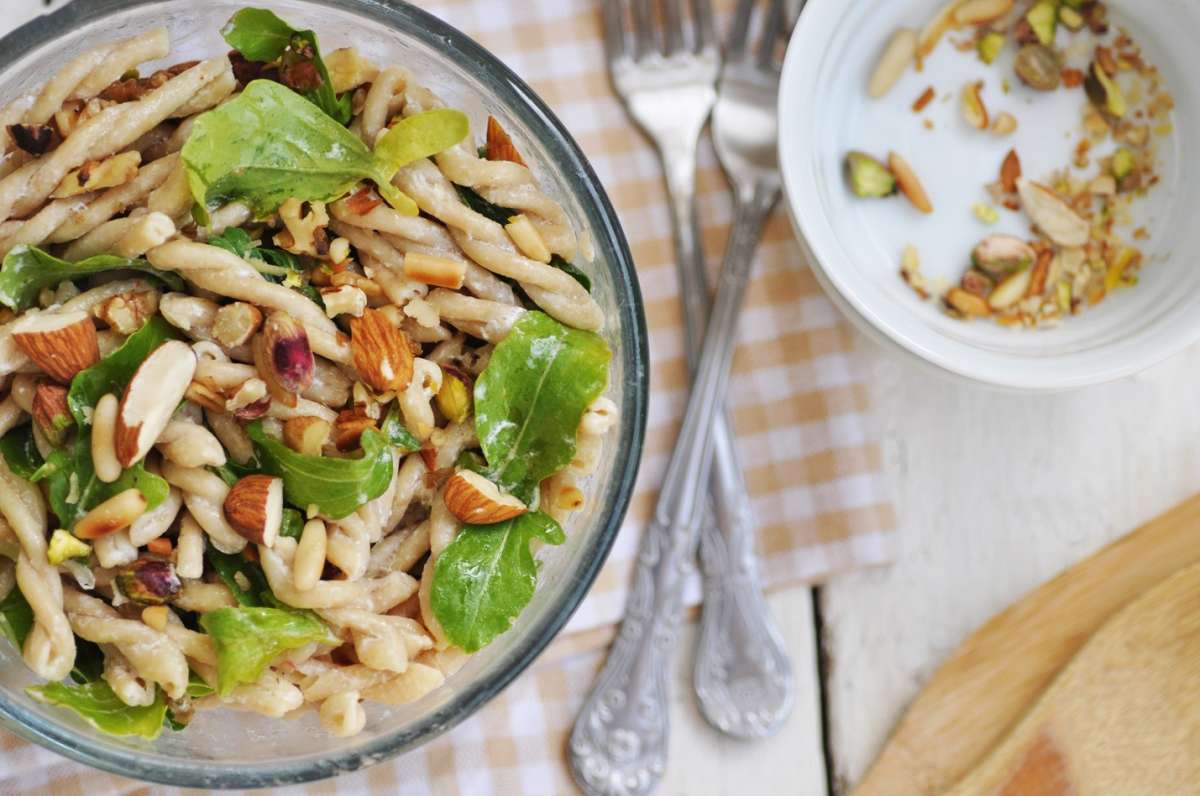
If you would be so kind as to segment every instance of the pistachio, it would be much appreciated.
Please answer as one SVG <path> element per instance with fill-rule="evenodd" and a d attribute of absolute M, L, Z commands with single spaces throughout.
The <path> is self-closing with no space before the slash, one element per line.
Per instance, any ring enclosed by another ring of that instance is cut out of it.
<path fill-rule="evenodd" d="M 1077 10 L 1066 5 L 1059 8 L 1058 15 L 1059 22 L 1073 32 L 1081 31 L 1085 24 L 1085 20 L 1082 14 Z"/>
<path fill-rule="evenodd" d="M 464 381 L 451 373 L 444 371 L 442 385 L 436 396 L 437 405 L 445 417 L 453 423 L 463 423 L 470 413 L 470 394 Z"/>
<path fill-rule="evenodd" d="M 983 62 L 990 65 L 995 62 L 1003 50 L 1006 40 L 1006 36 L 1002 33 L 993 31 L 988 33 L 981 38 L 977 45 L 977 51 L 980 58 Z"/>
<path fill-rule="evenodd" d="M 1117 181 L 1119 187 L 1123 187 L 1128 178 L 1131 176 L 1136 167 L 1136 160 L 1133 154 L 1129 149 L 1121 148 L 1116 151 L 1113 156 L 1111 166 L 1112 177 Z"/>
<path fill-rule="evenodd" d="M 1017 75 L 1027 86 L 1040 91 L 1053 91 L 1059 88 L 1061 82 L 1062 62 L 1061 57 L 1056 51 L 1042 44 L 1029 44 L 1022 47 L 1016 58 L 1015 69 Z"/>
<path fill-rule="evenodd" d="M 994 288 L 994 283 L 992 279 L 981 271 L 973 268 L 968 270 L 964 275 L 961 281 L 961 285 L 962 289 L 973 295 L 986 299 L 990 294 Z"/>
<path fill-rule="evenodd" d="M 160 605 L 170 601 L 180 592 L 181 584 L 172 564 L 168 561 L 150 557 L 141 557 L 117 574 L 116 583 L 121 592 L 132 601 L 144 605 Z"/>
<path fill-rule="evenodd" d="M 896 190 L 896 179 L 882 162 L 862 152 L 852 151 L 846 157 L 845 165 L 847 178 L 855 195 L 865 198 L 878 198 L 892 195 Z"/>
<path fill-rule="evenodd" d="M 290 406 L 296 404 L 296 395 L 311 386 L 314 374 L 315 362 L 304 327 L 287 312 L 275 311 L 268 316 L 263 325 L 262 334 L 255 338 L 255 363 L 272 396 Z"/>
<path fill-rule="evenodd" d="M 979 243 L 972 254 L 973 265 L 983 272 L 993 277 L 1004 277 L 1016 271 L 1028 268 L 1035 260 L 1036 254 L 1032 247 L 1023 240 L 1009 235 L 998 234 L 989 236 Z"/>
<path fill-rule="evenodd" d="M 1101 65 L 1100 60 L 1095 60 L 1090 66 L 1088 75 L 1084 83 L 1085 90 L 1092 103 L 1101 111 L 1117 118 L 1123 118 L 1129 109 L 1119 83 Z"/>
<path fill-rule="evenodd" d="M 47 557 L 50 564 L 56 566 L 71 558 L 78 558 L 85 557 L 90 554 L 91 548 L 87 543 L 75 537 L 66 530 L 58 529 L 52 533 L 47 550 Z"/>
<path fill-rule="evenodd" d="M 1053 44 L 1057 28 L 1058 6 L 1057 0 L 1040 0 L 1027 12 L 1026 19 L 1041 45 L 1049 46 Z"/>

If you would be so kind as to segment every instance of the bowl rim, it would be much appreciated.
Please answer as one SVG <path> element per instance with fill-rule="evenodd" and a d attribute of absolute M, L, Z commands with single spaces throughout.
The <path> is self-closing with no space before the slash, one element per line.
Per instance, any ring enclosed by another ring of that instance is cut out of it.
<path fill-rule="evenodd" d="M 524 639 L 495 662 L 495 677 L 461 685 L 456 695 L 422 718 L 336 756 L 225 766 L 219 761 L 156 757 L 150 760 L 133 748 L 105 747 L 59 723 L 48 722 L 18 706 L 0 690 L 0 725 L 21 737 L 68 758 L 111 773 L 174 786 L 216 788 L 252 788 L 297 784 L 351 773 L 428 743 L 476 712 L 522 673 L 557 635 L 582 602 L 610 552 L 629 506 L 641 460 L 649 402 L 649 346 L 642 297 L 630 248 L 609 197 L 579 145 L 542 99 L 500 59 L 455 27 L 404 0 L 302 0 L 351 12 L 409 36 L 425 45 L 451 52 L 469 72 L 490 75 L 491 97 L 527 117 L 522 121 L 539 130 L 549 161 L 572 176 L 573 192 L 588 218 L 597 251 L 605 252 L 613 277 L 624 360 L 624 390 L 620 434 L 612 442 L 622 446 L 606 498 L 610 509 L 602 517 L 593 552 L 568 574 L 562 603 L 525 632 Z M 59 34 L 133 8 L 157 4 L 161 0 L 91 0 L 69 4 L 26 22 L 0 39 L 0 71 L 35 49 L 53 42 Z"/>
<path fill-rule="evenodd" d="M 798 110 L 809 97 L 816 66 L 845 7 L 845 0 L 809 0 L 794 29 L 783 65 L 777 108 L 780 130 L 778 155 L 787 206 L 792 223 L 822 287 L 851 322 L 872 337 L 910 355 L 939 374 L 1003 390 L 1036 393 L 1060 392 L 1113 381 L 1144 371 L 1200 341 L 1200 314 L 1187 323 L 1176 323 L 1169 334 L 1152 326 L 1146 327 L 1147 345 L 1132 349 L 1122 340 L 1119 357 L 1106 360 L 1069 355 L 1056 356 L 1052 367 L 1017 356 L 979 350 L 947 351 L 940 336 L 924 333 L 919 325 L 896 322 L 858 292 L 842 265 L 845 259 L 836 240 L 836 234 L 825 221 L 825 212 L 804 164 L 810 137 Z"/>

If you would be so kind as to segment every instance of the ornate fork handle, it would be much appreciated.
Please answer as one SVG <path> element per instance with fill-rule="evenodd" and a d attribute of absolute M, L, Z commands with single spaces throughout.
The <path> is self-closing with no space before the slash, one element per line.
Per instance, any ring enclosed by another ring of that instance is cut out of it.
<path fill-rule="evenodd" d="M 707 489 L 713 450 L 714 421 L 722 407 L 736 333 L 736 326 L 752 262 L 752 254 L 762 223 L 778 195 L 777 187 L 760 186 L 740 203 L 680 436 L 674 449 L 650 528 L 643 538 L 636 566 L 635 580 L 621 628 L 597 684 L 583 708 L 571 737 L 571 760 L 578 778 L 593 793 L 626 796 L 647 793 L 661 777 L 666 763 L 669 712 L 667 680 L 681 616 L 683 584 L 691 566 L 707 504 Z"/>

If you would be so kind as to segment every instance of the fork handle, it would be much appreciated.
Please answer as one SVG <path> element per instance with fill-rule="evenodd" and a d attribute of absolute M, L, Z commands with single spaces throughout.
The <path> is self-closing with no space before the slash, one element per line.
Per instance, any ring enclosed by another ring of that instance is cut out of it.
<path fill-rule="evenodd" d="M 621 628 L 598 681 L 582 709 L 571 737 L 571 759 L 578 779 L 591 795 L 632 796 L 647 793 L 661 778 L 666 766 L 669 708 L 667 679 L 682 614 L 683 586 L 694 562 L 700 525 L 704 519 L 713 443 L 714 422 L 723 403 L 738 318 L 752 262 L 751 256 L 763 222 L 778 195 L 778 189 L 762 187 L 740 202 L 682 429 L 673 452 L 653 520 L 641 542 L 632 587 Z"/>

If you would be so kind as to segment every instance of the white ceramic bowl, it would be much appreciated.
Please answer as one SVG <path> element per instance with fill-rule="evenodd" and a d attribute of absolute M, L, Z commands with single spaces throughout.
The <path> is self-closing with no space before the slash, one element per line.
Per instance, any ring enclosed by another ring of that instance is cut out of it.
<path fill-rule="evenodd" d="M 1015 146 L 1028 176 L 1038 179 L 1070 163 L 1086 98 L 1081 90 L 1037 94 L 1013 76 L 1014 47 L 1010 42 L 1002 59 L 990 67 L 944 40 L 920 73 L 911 68 L 885 99 L 870 100 L 865 84 L 888 38 L 900 27 L 922 28 L 945 0 L 810 0 L 798 23 L 787 53 L 780 93 L 780 165 L 793 220 L 821 282 L 839 307 L 860 327 L 946 372 L 997 387 L 1034 391 L 1063 390 L 1111 380 L 1140 371 L 1200 340 L 1200 271 L 1193 254 L 1200 251 L 1200 224 L 1192 219 L 1200 191 L 1200 82 L 1191 78 L 1200 34 L 1200 5 L 1193 0 L 1110 0 L 1113 25 L 1125 26 L 1163 75 L 1176 100 L 1175 133 L 1162 141 L 1159 169 L 1163 182 L 1136 203 L 1135 225 L 1146 225 L 1152 236 L 1140 245 L 1149 257 L 1136 288 L 1116 292 L 1100 304 L 1054 329 L 1014 330 L 986 322 L 965 323 L 945 316 L 934 301 L 922 302 L 898 276 L 900 254 L 907 243 L 918 247 L 926 277 L 956 283 L 976 242 L 994 231 L 1028 235 L 1025 215 L 1001 210 L 1002 222 L 988 228 L 972 215 L 972 204 L 990 201 L 983 186 L 996 179 L 1005 153 Z M 902 198 L 883 201 L 858 199 L 845 187 L 843 157 L 852 148 L 883 156 L 893 149 L 909 159 L 931 195 L 936 213 L 924 217 Z M 1008 109 L 1022 122 L 1016 134 L 1005 139 L 971 129 L 962 118 L 958 96 L 963 86 L 975 79 L 985 80 L 984 100 L 992 114 Z M 912 102 L 931 84 L 939 95 L 923 115 L 912 113 Z M 931 131 L 922 124 L 926 115 L 935 123 Z"/>

